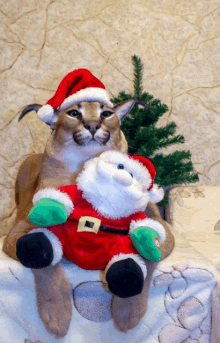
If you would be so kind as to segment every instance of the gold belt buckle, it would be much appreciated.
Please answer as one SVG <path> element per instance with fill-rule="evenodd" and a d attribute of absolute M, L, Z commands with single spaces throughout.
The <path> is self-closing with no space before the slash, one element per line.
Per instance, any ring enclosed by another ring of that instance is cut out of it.
<path fill-rule="evenodd" d="M 77 232 L 92 232 L 97 234 L 99 230 L 101 224 L 101 220 L 100 219 L 88 216 L 84 216 L 79 219 L 78 229 L 77 227 Z M 86 226 L 87 222 L 93 223 L 93 225 L 92 227 Z"/>

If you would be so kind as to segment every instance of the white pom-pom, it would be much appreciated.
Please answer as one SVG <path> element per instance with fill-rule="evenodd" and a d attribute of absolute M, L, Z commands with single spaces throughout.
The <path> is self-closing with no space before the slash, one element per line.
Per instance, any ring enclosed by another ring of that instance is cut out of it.
<path fill-rule="evenodd" d="M 54 111 L 52 106 L 48 104 L 47 104 L 43 106 L 39 109 L 38 114 L 40 120 L 47 123 L 52 121 L 53 115 L 54 115 Z"/>
<path fill-rule="evenodd" d="M 149 192 L 150 194 L 150 202 L 152 203 L 156 203 L 160 202 L 163 198 L 164 196 L 164 192 L 163 188 L 158 188 L 158 187 L 155 183 L 153 187 Z"/>

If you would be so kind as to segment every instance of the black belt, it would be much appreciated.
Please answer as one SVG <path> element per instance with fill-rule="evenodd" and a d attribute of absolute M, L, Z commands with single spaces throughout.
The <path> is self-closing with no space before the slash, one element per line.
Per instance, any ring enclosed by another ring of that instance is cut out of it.
<path fill-rule="evenodd" d="M 102 225 L 101 224 L 99 230 L 102 231 L 116 234 L 123 235 L 128 235 L 129 231 L 129 229 L 125 230 L 121 230 L 115 229 Z"/>
<path fill-rule="evenodd" d="M 109 226 L 100 225 L 99 227 L 99 231 L 101 231 L 115 234 L 124 235 L 128 235 L 129 231 L 129 229 L 125 230 L 120 230 L 108 227 Z M 94 223 L 90 221 L 86 221 L 86 222 L 85 226 L 89 228 L 92 228 L 94 224 Z M 73 220 L 78 222 L 78 220 L 76 219 L 71 219 Z"/>

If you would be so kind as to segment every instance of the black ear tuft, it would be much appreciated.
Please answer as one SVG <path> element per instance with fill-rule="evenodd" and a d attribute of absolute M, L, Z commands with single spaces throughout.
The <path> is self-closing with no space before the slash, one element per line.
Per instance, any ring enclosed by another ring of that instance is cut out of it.
<path fill-rule="evenodd" d="M 31 104 L 27 106 L 23 109 L 23 110 L 18 119 L 19 122 L 27 113 L 28 113 L 32 111 L 35 111 L 37 113 L 42 106 L 43 105 L 35 104 Z M 49 123 L 45 123 L 50 126 L 51 130 L 54 130 L 55 128 L 55 122 L 47 122 Z M 56 110 L 54 111 L 56 116 L 58 117 L 59 113 L 59 112 L 60 111 Z"/>
<path fill-rule="evenodd" d="M 43 105 L 35 104 L 31 104 L 27 106 L 23 109 L 23 110 L 18 119 L 19 122 L 27 113 L 28 113 L 32 111 L 38 112 L 38 111 L 42 106 Z"/>
<path fill-rule="evenodd" d="M 151 109 L 149 105 L 144 101 L 138 98 L 134 99 L 136 100 L 136 104 L 140 104 L 141 105 L 150 111 L 151 111 Z"/>
<path fill-rule="evenodd" d="M 122 102 L 116 105 L 115 105 L 113 109 L 120 121 L 121 122 L 127 115 L 132 109 L 135 106 L 133 105 L 139 104 L 143 106 L 149 110 L 151 110 L 149 105 L 145 102 L 141 100 L 136 98 L 132 98 Z"/>

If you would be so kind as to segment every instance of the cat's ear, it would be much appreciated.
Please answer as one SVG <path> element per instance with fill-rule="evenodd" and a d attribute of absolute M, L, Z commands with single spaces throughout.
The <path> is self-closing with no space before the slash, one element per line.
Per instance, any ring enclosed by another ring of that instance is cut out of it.
<path fill-rule="evenodd" d="M 120 122 L 125 118 L 130 111 L 131 111 L 135 104 L 139 104 L 143 106 L 149 110 L 150 112 L 150 107 L 148 104 L 141 100 L 134 98 L 132 98 L 124 101 L 114 106 L 113 109 L 114 112 L 117 116 Z"/>
<path fill-rule="evenodd" d="M 19 122 L 28 112 L 35 111 L 37 114 L 41 108 L 44 107 L 44 108 L 49 105 L 44 106 L 37 104 L 31 104 L 27 106 L 23 109 L 23 110 L 18 119 Z M 60 114 L 58 110 L 54 110 L 54 113 L 51 119 L 47 121 L 43 120 L 42 121 L 46 123 L 47 125 L 51 125 L 50 126 L 53 131 L 55 128 L 55 124 L 58 118 L 59 114 Z M 41 120 L 40 117 L 39 119 Z"/>

